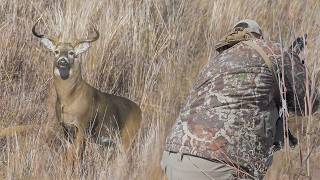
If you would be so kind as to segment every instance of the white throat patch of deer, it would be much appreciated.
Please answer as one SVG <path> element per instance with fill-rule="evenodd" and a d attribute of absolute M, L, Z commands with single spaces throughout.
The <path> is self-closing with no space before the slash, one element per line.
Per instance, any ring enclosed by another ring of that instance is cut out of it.
<path fill-rule="evenodd" d="M 55 59 L 53 65 L 54 84 L 57 95 L 56 104 L 56 113 L 59 124 L 63 127 L 66 137 L 71 144 L 73 156 L 82 158 L 82 153 L 84 149 L 84 143 L 88 136 L 95 142 L 102 144 L 109 144 L 115 143 L 114 138 L 119 131 L 124 148 L 128 149 L 132 143 L 140 127 L 141 117 L 141 111 L 138 105 L 132 101 L 126 98 L 105 93 L 98 90 L 91 86 L 82 79 L 81 72 L 81 62 L 78 58 L 79 54 L 83 53 L 89 49 L 91 43 L 95 41 L 99 38 L 99 32 L 94 27 L 95 37 L 79 40 L 73 43 L 60 42 L 55 39 L 39 33 L 36 30 L 37 22 L 32 29 L 33 34 L 40 39 L 41 43 L 55 55 Z"/>

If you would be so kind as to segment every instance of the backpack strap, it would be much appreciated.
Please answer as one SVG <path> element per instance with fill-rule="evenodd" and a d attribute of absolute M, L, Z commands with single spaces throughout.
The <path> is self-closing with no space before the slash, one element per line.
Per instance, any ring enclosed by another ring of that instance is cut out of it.
<path fill-rule="evenodd" d="M 269 57 L 261 47 L 252 41 L 243 41 L 241 42 L 256 50 L 256 52 L 258 52 L 264 61 L 267 65 L 270 70 L 271 70 L 274 77 L 274 78 L 278 79 L 276 75 L 276 73 L 273 67 L 273 65 L 270 59 L 269 58 Z"/>

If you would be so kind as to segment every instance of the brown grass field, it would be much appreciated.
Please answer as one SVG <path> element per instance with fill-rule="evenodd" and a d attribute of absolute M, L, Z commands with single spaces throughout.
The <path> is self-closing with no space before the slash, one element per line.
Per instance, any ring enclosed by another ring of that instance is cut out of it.
<path fill-rule="evenodd" d="M 165 138 L 183 105 L 194 80 L 203 65 L 212 57 L 216 55 L 214 44 L 239 20 L 246 18 L 254 19 L 262 26 L 266 39 L 281 42 L 285 48 L 299 35 L 308 33 L 308 46 L 304 53 L 311 77 L 316 77 L 319 68 L 320 46 L 320 0 L 228 0 L 112 0 L 59 0 L 55 1 L 43 0 L 0 0 L 0 128 L 24 124 L 36 124 L 41 127 L 25 134 L 0 139 L 0 179 L 125 179 L 152 180 L 165 179 L 159 166 Z M 90 50 L 81 57 L 84 79 L 99 90 L 127 97 L 138 103 L 143 110 L 143 136 L 136 142 L 135 149 L 130 153 L 125 153 L 119 143 L 117 150 L 104 149 L 93 143 L 87 143 L 82 169 L 86 173 L 69 176 L 70 168 L 63 163 L 63 150 L 49 142 L 43 144 L 41 131 L 55 121 L 54 106 L 55 96 L 52 83 L 52 64 L 54 56 L 43 47 L 36 38 L 32 36 L 31 29 L 34 23 L 40 19 L 39 30 L 53 36 L 61 35 L 61 41 L 71 41 L 88 35 L 92 32 L 91 25 L 96 26 L 100 32 L 100 39 L 94 43 Z M 290 114 L 288 121 L 301 142 L 295 149 L 287 148 L 277 153 L 272 166 L 265 179 L 320 179 L 320 116 L 307 114 L 304 118 Z M 111 153 L 115 158 L 112 162 L 108 160 Z"/>

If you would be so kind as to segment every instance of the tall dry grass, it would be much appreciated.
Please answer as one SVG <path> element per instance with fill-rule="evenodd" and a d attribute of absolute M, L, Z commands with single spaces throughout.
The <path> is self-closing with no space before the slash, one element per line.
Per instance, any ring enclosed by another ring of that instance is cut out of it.
<path fill-rule="evenodd" d="M 31 35 L 31 27 L 37 20 L 41 20 L 40 31 L 53 36 L 60 36 L 62 41 L 71 41 L 89 34 L 92 24 L 100 30 L 100 39 L 94 43 L 89 52 L 81 57 L 83 64 L 83 77 L 90 84 L 103 91 L 125 96 L 140 104 L 143 112 L 143 124 L 144 136 L 137 142 L 135 150 L 130 154 L 123 153 L 120 143 L 118 150 L 103 149 L 95 144 L 87 143 L 83 167 L 85 173 L 79 177 L 66 175 L 70 167 L 65 167 L 61 149 L 54 149 L 48 144 L 41 143 L 41 134 L 37 131 L 26 136 L 1 139 L 0 168 L 0 178 L 13 179 L 163 179 L 159 164 L 164 145 L 164 139 L 184 102 L 193 81 L 203 64 L 215 54 L 213 46 L 236 21 L 245 18 L 255 19 L 260 23 L 267 38 L 280 42 L 286 47 L 299 34 L 308 33 L 308 47 L 305 53 L 306 60 L 311 72 L 317 73 L 320 42 L 319 32 L 320 28 L 320 8 L 318 0 L 285 0 L 281 1 L 237 0 L 224 1 L 198 0 L 95 0 L 81 1 L 75 0 L 61 1 L 37 0 L 30 1 L 8 0 L 0 0 L 0 127 L 6 127 L 18 124 L 40 124 L 43 129 L 54 120 L 54 91 L 52 91 L 52 67 L 53 55 L 42 47 L 36 38 Z M 289 123 L 293 125 L 301 143 L 296 149 L 288 149 L 278 153 L 267 179 L 301 179 L 311 177 L 318 177 L 320 155 L 319 136 L 319 119 L 314 116 L 300 117 L 291 114 Z M 113 163 L 107 160 L 111 153 L 117 154 Z"/>

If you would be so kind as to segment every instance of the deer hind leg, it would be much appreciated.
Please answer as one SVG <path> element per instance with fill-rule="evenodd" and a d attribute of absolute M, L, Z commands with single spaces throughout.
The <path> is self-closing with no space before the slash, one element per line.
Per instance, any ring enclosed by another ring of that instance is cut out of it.
<path fill-rule="evenodd" d="M 126 151 L 130 150 L 131 149 L 134 142 L 138 137 L 141 120 L 141 115 L 142 114 L 138 113 L 131 116 L 130 116 L 128 120 L 124 122 L 124 125 L 120 132 L 120 134 L 123 146 Z"/>

